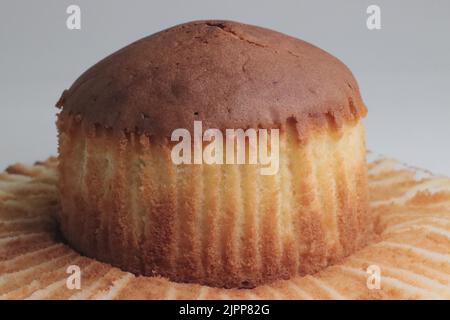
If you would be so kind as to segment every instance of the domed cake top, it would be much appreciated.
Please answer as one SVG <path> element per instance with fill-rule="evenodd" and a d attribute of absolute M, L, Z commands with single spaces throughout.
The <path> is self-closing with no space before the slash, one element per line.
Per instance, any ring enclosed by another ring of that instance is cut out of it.
<path fill-rule="evenodd" d="M 292 119 L 300 124 L 313 120 L 332 120 L 339 123 L 346 119 L 354 119 L 365 115 L 366 109 L 360 95 L 357 83 L 349 69 L 335 57 L 308 43 L 284 34 L 263 28 L 230 21 L 195 21 L 172 27 L 137 41 L 110 55 L 93 66 L 80 76 L 70 88 L 64 92 L 57 104 L 62 109 L 62 113 L 75 115 L 87 122 L 111 128 L 115 131 L 135 131 L 154 136 L 170 136 L 173 130 L 179 128 L 192 128 L 193 120 L 202 120 L 204 128 L 228 128 L 273 127 Z"/>

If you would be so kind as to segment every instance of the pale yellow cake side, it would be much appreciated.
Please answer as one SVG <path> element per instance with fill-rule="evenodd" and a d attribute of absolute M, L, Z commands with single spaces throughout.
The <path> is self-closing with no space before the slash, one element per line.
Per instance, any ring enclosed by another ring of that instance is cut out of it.
<path fill-rule="evenodd" d="M 106 129 L 91 127 L 71 117 L 59 117 L 59 157 L 61 208 L 58 218 L 62 234 L 71 246 L 82 253 L 136 274 L 164 276 L 174 281 L 196 283 L 219 287 L 251 287 L 280 279 L 287 279 L 295 275 L 313 273 L 349 255 L 366 243 L 371 225 L 368 207 L 364 131 L 360 121 L 350 121 L 338 129 L 328 126 L 311 129 L 306 140 L 299 140 L 293 124 L 286 124 L 280 133 L 280 165 L 276 175 L 260 175 L 260 165 L 175 165 L 171 160 L 171 144 L 153 143 L 152 139 L 144 135 L 125 134 L 119 139 Z"/>

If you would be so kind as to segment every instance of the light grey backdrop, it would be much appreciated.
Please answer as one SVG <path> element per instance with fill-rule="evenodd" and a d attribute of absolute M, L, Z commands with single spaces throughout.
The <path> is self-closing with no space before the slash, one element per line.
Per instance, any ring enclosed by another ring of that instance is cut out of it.
<path fill-rule="evenodd" d="M 71 84 L 80 73 L 106 55 L 137 39 L 172 25 L 191 20 L 213 18 L 230 19 L 268 27 L 309 41 L 337 56 L 347 64 L 358 79 L 364 99 L 369 108 L 369 114 L 365 121 L 368 147 L 374 151 L 392 156 L 410 164 L 428 169 L 435 173 L 450 175 L 450 1 L 441 0 L 425 1 L 338 0 L 320 1 L 211 1 L 136 1 L 50 0 L 42 1 L 0 0 L 0 169 L 13 162 L 20 161 L 29 163 L 56 153 L 55 104 L 61 92 Z M 382 30 L 370 32 L 366 27 L 366 9 L 371 3 L 381 6 Z M 71 3 L 81 6 L 82 30 L 68 30 L 66 26 L 66 9 Z"/>

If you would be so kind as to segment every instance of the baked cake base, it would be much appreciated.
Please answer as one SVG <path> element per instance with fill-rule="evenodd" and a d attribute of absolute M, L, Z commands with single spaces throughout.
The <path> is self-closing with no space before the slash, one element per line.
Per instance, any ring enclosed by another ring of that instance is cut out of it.
<path fill-rule="evenodd" d="M 38 162 L 34 166 L 14 165 L 9 167 L 5 173 L 0 173 L 0 299 L 233 299 L 450 299 L 450 178 L 433 176 L 423 171 L 406 167 L 393 160 L 381 158 L 369 163 L 369 178 L 371 206 L 377 217 L 376 229 L 377 237 L 372 243 L 334 266 L 328 267 L 313 275 L 278 281 L 251 289 L 224 289 L 192 284 L 175 283 L 159 277 L 139 277 L 80 255 L 61 242 L 54 217 L 58 207 L 56 160 L 52 158 L 44 162 Z M 78 265 L 81 270 L 81 290 L 69 290 L 66 285 L 67 275 L 66 270 L 69 265 Z M 381 273 L 380 289 L 368 289 L 367 282 L 369 275 L 366 271 L 369 265 L 379 266 Z"/>

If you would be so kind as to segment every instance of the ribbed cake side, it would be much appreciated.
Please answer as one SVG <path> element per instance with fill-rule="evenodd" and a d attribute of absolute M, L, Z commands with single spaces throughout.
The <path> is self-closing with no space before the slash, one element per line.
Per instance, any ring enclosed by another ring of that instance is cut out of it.
<path fill-rule="evenodd" d="M 62 233 L 70 245 L 84 254 L 138 274 L 165 276 L 174 281 L 197 283 L 220 287 L 251 287 L 278 279 L 315 272 L 353 252 L 366 242 L 370 221 L 368 209 L 364 130 L 359 120 L 349 122 L 339 129 L 328 126 L 310 127 L 307 140 L 300 140 L 295 124 L 288 121 L 280 127 L 280 165 L 276 175 L 260 175 L 260 165 L 174 165 L 171 159 L 171 143 L 153 143 L 151 136 L 128 133 L 119 138 L 107 129 L 86 124 L 71 116 L 60 116 L 58 122 L 59 131 L 61 212 L 59 218 Z"/>

